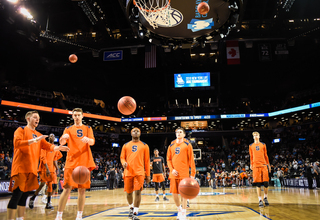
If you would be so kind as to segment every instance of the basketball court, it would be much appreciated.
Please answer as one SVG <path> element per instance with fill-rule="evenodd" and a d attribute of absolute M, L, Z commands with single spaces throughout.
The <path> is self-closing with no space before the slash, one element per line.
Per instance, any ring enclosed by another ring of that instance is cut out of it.
<path fill-rule="evenodd" d="M 190 201 L 190 207 L 187 211 L 187 219 L 192 220 L 227 219 L 318 219 L 320 214 L 319 204 L 320 206 L 319 190 L 314 190 L 294 188 L 280 188 L 270 187 L 268 199 L 270 203 L 270 207 L 259 208 L 256 193 L 256 189 L 252 187 L 238 188 L 224 188 L 212 189 L 208 187 L 202 187 L 198 196 L 194 199 Z M 127 219 L 128 212 L 128 208 L 125 194 L 122 188 L 111 191 L 105 189 L 93 190 L 86 193 L 86 203 L 83 218 L 87 220 L 108 219 L 108 220 Z M 177 212 L 172 196 L 168 194 L 169 202 L 163 202 L 160 194 L 160 202 L 154 202 L 155 194 L 153 188 L 148 188 L 142 191 L 142 200 L 139 211 L 139 215 L 140 219 L 151 220 L 165 219 L 170 220 L 175 220 Z M 26 220 L 31 219 L 35 220 L 42 219 L 55 219 L 59 199 L 59 195 L 55 195 L 52 200 L 53 210 L 46 210 L 45 205 L 41 201 L 41 196 L 37 197 L 34 209 L 26 209 Z M 73 192 L 70 197 L 63 215 L 63 220 L 74 220 L 77 212 L 77 193 Z M 0 202 L 1 206 L 0 213 L 0 219 L 6 219 L 6 208 L 10 197 L 1 197 Z"/>

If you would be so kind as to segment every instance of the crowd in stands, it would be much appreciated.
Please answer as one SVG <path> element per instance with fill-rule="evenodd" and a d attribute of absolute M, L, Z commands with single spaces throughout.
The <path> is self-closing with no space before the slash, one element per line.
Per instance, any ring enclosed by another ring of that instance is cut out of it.
<path fill-rule="evenodd" d="M 275 126 L 265 127 L 257 127 L 252 123 L 248 125 L 247 129 L 266 129 L 274 133 L 266 133 L 262 138 L 262 142 L 271 143 L 267 146 L 272 172 L 272 177 L 279 179 L 281 184 L 283 184 L 283 178 L 295 178 L 310 177 L 319 179 L 317 171 L 319 165 L 316 163 L 320 158 L 320 145 L 319 132 L 320 128 L 319 115 L 315 112 L 311 115 L 305 115 L 302 120 L 292 119 L 294 123 L 280 122 Z M 196 167 L 204 167 L 206 171 L 200 171 L 197 175 L 197 179 L 202 186 L 209 186 L 250 185 L 252 181 L 251 172 L 249 168 L 249 162 L 250 160 L 248 146 L 253 142 L 251 135 L 237 135 L 237 129 L 234 129 L 234 137 L 225 137 L 225 144 L 219 143 L 205 143 L 195 147 L 202 150 L 202 159 L 196 161 Z M 111 147 L 112 138 L 100 135 L 96 136 L 96 144 L 92 148 L 97 166 L 92 173 L 92 179 L 95 180 L 107 181 L 110 188 L 110 178 L 114 181 L 113 187 L 121 187 L 123 184 L 122 176 L 123 170 L 119 160 L 121 148 Z M 204 107 L 202 113 L 208 114 L 251 113 L 252 109 L 255 109 L 255 113 L 264 112 L 272 112 L 280 109 L 274 106 L 293 107 L 297 104 L 305 104 L 300 101 L 304 98 L 303 95 L 301 99 L 288 98 L 285 102 L 273 104 L 270 100 L 265 101 L 257 105 L 258 101 L 241 100 L 237 108 L 233 108 L 230 106 L 211 108 Z M 25 102 L 33 104 L 59 108 L 63 105 L 67 105 L 70 110 L 79 104 L 66 100 L 57 99 L 53 96 L 43 97 L 38 97 L 26 94 L 20 94 L 16 88 L 6 89 L 2 88 L 3 96 L 0 98 L 11 100 Z M 13 146 L 13 133 L 16 127 L 4 126 L 0 126 L 0 179 L 9 179 L 12 160 Z M 167 122 L 162 124 L 160 123 L 149 126 L 139 125 L 143 133 L 172 132 L 180 125 L 173 122 Z M 109 133 L 126 133 L 130 132 L 131 126 L 127 125 L 117 125 L 114 123 L 107 126 L 97 125 L 94 130 Z M 85 103 L 82 107 L 92 113 L 100 114 L 113 113 L 117 111 L 113 106 L 106 106 L 104 109 L 92 103 Z M 24 122 L 24 114 L 19 114 L 18 111 L 13 114 L 6 114 L 2 110 L 0 113 L 0 121 Z M 149 115 L 149 111 L 145 111 L 148 115 L 140 115 L 143 116 L 158 116 L 166 112 L 168 117 L 170 114 L 177 115 L 175 108 L 161 110 L 157 111 L 156 115 Z M 216 120 L 214 126 L 210 126 L 204 130 L 209 130 L 213 131 L 226 129 L 220 121 Z M 50 125 L 62 127 L 72 124 L 72 121 L 54 124 L 50 121 L 40 121 L 45 125 Z M 59 178 L 63 179 L 63 174 L 65 155 L 59 162 L 60 170 Z M 272 143 L 274 139 L 279 139 L 279 143 Z M 313 97 L 309 102 L 313 102 L 317 99 Z M 91 125 L 89 120 L 87 124 Z M 168 176 L 168 168 L 166 171 Z"/>

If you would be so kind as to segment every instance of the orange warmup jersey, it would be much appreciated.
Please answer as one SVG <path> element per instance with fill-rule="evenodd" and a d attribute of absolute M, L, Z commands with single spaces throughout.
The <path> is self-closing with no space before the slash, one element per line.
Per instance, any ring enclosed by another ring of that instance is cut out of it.
<path fill-rule="evenodd" d="M 62 156 L 62 153 L 59 151 L 51 151 L 41 150 L 40 160 L 39 171 L 40 172 L 46 172 L 46 168 L 45 164 L 47 164 L 50 172 L 53 173 L 55 173 L 56 168 L 55 170 L 54 161 L 55 161 L 59 160 Z"/>
<path fill-rule="evenodd" d="M 135 142 L 131 141 L 123 145 L 120 158 L 122 164 L 126 162 L 128 166 L 127 167 L 124 172 L 124 176 L 136 176 L 140 175 L 145 176 L 145 175 L 150 176 L 150 163 L 149 146 L 145 143 L 141 141 L 137 142 Z"/>
<path fill-rule="evenodd" d="M 94 162 L 91 150 L 90 145 L 86 143 L 84 143 L 80 140 L 85 136 L 94 140 L 93 129 L 89 126 L 84 125 L 78 126 L 73 125 L 69 127 L 65 128 L 63 135 L 65 134 L 69 134 L 69 138 L 67 141 L 68 146 L 70 150 L 69 151 L 67 155 L 65 169 L 70 168 L 74 169 L 78 166 L 83 166 L 87 167 L 90 171 L 95 170 L 96 166 Z"/>
<path fill-rule="evenodd" d="M 188 142 L 185 141 L 179 144 L 175 142 L 168 147 L 167 156 L 167 161 L 170 171 L 169 179 L 182 179 L 188 177 L 189 177 L 189 168 L 191 168 L 191 176 L 195 176 L 195 171 L 196 171 L 195 167 L 193 150 L 192 145 Z M 173 168 L 174 169 L 180 174 L 178 176 L 174 176 L 172 173 Z"/>
<path fill-rule="evenodd" d="M 269 164 L 269 159 L 268 159 L 266 146 L 264 143 L 260 142 L 258 143 L 253 143 L 249 146 L 250 160 L 250 161 L 252 168 L 257 167 L 263 167 Z"/>
<path fill-rule="evenodd" d="M 36 143 L 28 145 L 28 140 L 41 136 L 42 134 L 36 131 L 37 130 L 32 130 L 26 126 L 20 127 L 14 132 L 14 153 L 12 165 L 11 176 L 14 176 L 20 173 L 32 173 L 37 176 L 37 173 L 40 155 L 40 150 L 42 149 L 50 151 L 54 151 L 53 150 L 55 146 L 51 144 L 44 139 Z"/>

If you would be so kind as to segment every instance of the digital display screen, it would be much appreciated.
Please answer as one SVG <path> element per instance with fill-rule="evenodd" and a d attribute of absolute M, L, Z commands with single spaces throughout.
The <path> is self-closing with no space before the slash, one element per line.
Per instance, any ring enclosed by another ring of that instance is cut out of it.
<path fill-rule="evenodd" d="M 182 73 L 174 74 L 174 84 L 175 88 L 195 87 L 204 87 L 211 86 L 210 79 L 210 72 L 201 72 L 197 73 Z"/>
<path fill-rule="evenodd" d="M 119 143 L 112 143 L 112 147 L 120 147 Z"/>
<path fill-rule="evenodd" d="M 277 138 L 273 139 L 272 143 L 280 143 L 281 139 L 280 138 Z"/>

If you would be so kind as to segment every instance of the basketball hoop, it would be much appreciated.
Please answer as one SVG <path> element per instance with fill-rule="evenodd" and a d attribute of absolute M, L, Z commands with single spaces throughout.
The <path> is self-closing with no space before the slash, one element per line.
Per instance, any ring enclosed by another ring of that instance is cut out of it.
<path fill-rule="evenodd" d="M 170 26 L 170 4 L 171 0 L 133 0 L 134 5 L 138 8 L 140 13 L 143 15 L 146 20 L 154 29 L 157 28 L 159 23 L 164 24 L 168 25 L 166 26 Z"/>

